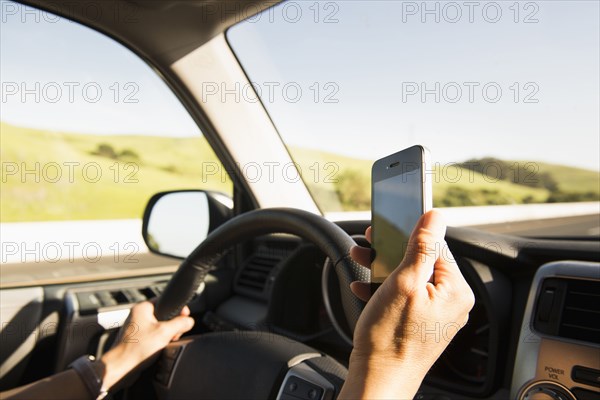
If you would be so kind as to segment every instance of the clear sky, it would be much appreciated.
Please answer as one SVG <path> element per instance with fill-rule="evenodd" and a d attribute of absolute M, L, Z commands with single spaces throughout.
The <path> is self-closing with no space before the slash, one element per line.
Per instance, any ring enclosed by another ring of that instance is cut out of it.
<path fill-rule="evenodd" d="M 38 128 L 100 134 L 142 134 L 188 136 L 198 135 L 198 128 L 170 90 L 151 68 L 129 50 L 105 36 L 71 21 L 41 12 L 32 12 L 32 8 L 4 0 L 0 0 L 1 20 L 0 51 L 0 64 L 2 88 L 1 120 L 15 124 Z M 27 90 L 35 89 L 38 82 L 40 98 L 37 102 L 34 95 L 27 95 L 23 101 L 21 84 Z M 6 93 L 13 83 L 17 83 L 19 87 L 17 94 L 11 95 Z M 57 83 L 62 92 L 57 102 L 53 102 L 58 95 L 53 83 Z M 69 87 L 72 87 L 72 102 L 69 96 Z M 101 94 L 97 96 L 96 87 L 100 88 Z M 85 92 L 84 85 L 92 84 Z"/>
<path fill-rule="evenodd" d="M 262 98 L 285 142 L 373 160 L 418 142 L 430 148 L 435 161 L 462 161 L 471 157 L 494 156 L 508 159 L 537 160 L 600 169 L 599 82 L 600 58 L 599 1 L 539 1 L 527 9 L 521 2 L 517 16 L 511 2 L 499 2 L 502 16 L 494 23 L 496 9 L 482 2 L 472 11 L 457 2 L 461 16 L 456 23 L 457 11 L 437 2 L 426 3 L 433 9 L 438 6 L 439 22 L 434 14 L 423 13 L 420 2 L 354 0 L 333 2 L 291 1 L 258 19 L 238 25 L 229 32 L 229 40 L 252 80 L 264 89 L 266 82 L 292 83 L 303 90 L 299 102 L 285 101 L 281 89 L 276 89 L 273 103 Z M 127 50 L 96 33 L 65 20 L 24 13 L 23 6 L 13 14 L 10 1 L 1 0 L 0 68 L 3 93 L 1 119 L 15 124 L 50 129 L 106 134 L 198 135 L 198 129 L 169 90 L 150 68 Z M 58 82 L 64 91 L 59 102 L 21 100 L 19 95 L 6 95 L 12 82 L 32 87 L 37 83 Z M 103 90 L 98 104 L 81 100 L 83 85 L 92 81 Z M 440 85 L 440 103 L 434 102 L 434 96 L 407 95 L 408 91 L 423 84 L 432 89 L 438 81 Z M 502 94 L 496 104 L 485 100 L 481 89 L 487 82 L 501 88 Z M 75 101 L 70 103 L 64 82 L 76 82 Z M 448 101 L 456 95 L 453 81 L 461 87 L 463 97 L 455 103 Z M 473 103 L 468 100 L 468 88 L 463 82 L 475 82 Z M 124 103 L 125 94 L 130 94 L 138 103 Z M 119 88 L 119 102 L 113 99 L 115 82 Z M 519 89 L 519 101 L 514 103 L 515 81 Z M 319 88 L 318 102 L 314 98 L 314 82 Z M 528 94 L 538 103 L 523 102 Z M 325 103 L 327 94 L 338 103 Z M 445 94 L 441 87 L 450 83 Z M 301 18 L 294 14 L 300 8 Z"/>
<path fill-rule="evenodd" d="M 342 1 L 326 10 L 322 2 L 320 18 L 316 20 L 312 2 L 301 2 L 303 17 L 295 23 L 294 6 L 274 12 L 273 17 L 245 23 L 229 31 L 229 40 L 252 79 L 260 83 L 268 81 L 299 82 L 304 90 L 313 83 L 335 82 L 338 104 L 315 102 L 310 91 L 297 103 L 281 101 L 265 103 L 285 141 L 375 159 L 416 143 L 428 146 L 435 161 L 461 161 L 469 157 L 494 156 L 508 159 L 539 160 L 599 169 L 599 40 L 599 1 L 540 1 L 527 8 L 521 2 L 516 24 L 513 2 L 498 2 L 503 16 L 495 23 L 494 7 L 486 6 L 489 2 L 478 2 L 469 22 L 469 10 L 461 5 L 461 17 L 455 23 L 458 13 L 441 2 L 426 2 L 429 10 L 439 9 L 439 22 L 435 21 L 436 15 L 423 13 L 422 2 L 384 1 Z M 428 95 L 423 103 L 419 94 L 402 98 L 403 88 L 413 82 L 433 89 L 440 82 L 440 102 L 436 103 L 433 95 Z M 482 86 L 491 82 L 499 85 L 503 92 L 498 103 L 487 102 L 482 96 Z M 462 100 L 451 104 L 456 95 L 449 86 L 445 97 L 441 88 L 451 82 L 457 82 L 463 91 Z M 479 82 L 471 104 L 465 82 Z M 524 96 L 536 90 L 537 103 L 523 103 Z M 519 82 L 519 102 L 514 102 L 513 82 Z M 326 13 L 338 22 L 324 23 Z"/>

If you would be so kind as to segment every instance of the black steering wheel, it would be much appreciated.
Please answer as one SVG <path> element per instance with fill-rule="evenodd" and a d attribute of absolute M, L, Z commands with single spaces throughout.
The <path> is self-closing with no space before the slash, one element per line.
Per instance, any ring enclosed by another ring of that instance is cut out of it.
<path fill-rule="evenodd" d="M 248 398 L 306 399 L 311 400 L 332 398 L 342 386 L 347 370 L 335 360 L 309 347 L 285 337 L 265 332 L 248 335 L 240 332 L 219 332 L 189 338 L 169 345 L 163 352 L 154 380 L 156 391 L 160 398 Z M 168 320 L 179 314 L 182 308 L 191 300 L 197 289 L 226 249 L 242 241 L 266 234 L 283 233 L 296 235 L 314 244 L 328 257 L 338 277 L 342 304 L 346 321 L 352 334 L 364 305 L 362 301 L 353 295 L 349 288 L 351 281 L 369 281 L 370 271 L 353 261 L 349 255 L 350 248 L 355 244 L 354 240 L 338 226 L 320 216 L 301 210 L 286 208 L 272 208 L 253 211 L 236 216 L 213 231 L 181 264 L 156 302 L 155 315 L 158 320 Z M 339 326 L 329 306 L 328 312 L 339 332 Z"/>

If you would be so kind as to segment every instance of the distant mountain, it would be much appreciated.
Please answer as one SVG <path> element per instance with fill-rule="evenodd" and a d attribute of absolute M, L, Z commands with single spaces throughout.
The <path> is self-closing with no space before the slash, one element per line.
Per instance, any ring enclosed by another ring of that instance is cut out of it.
<path fill-rule="evenodd" d="M 558 192 L 567 193 L 591 194 L 600 192 L 599 172 L 578 168 L 532 161 L 528 162 L 522 161 L 507 161 L 488 157 L 479 159 L 472 159 L 459 164 L 462 168 L 483 174 L 489 178 L 507 181 L 529 187 L 544 188 L 555 194 Z"/>

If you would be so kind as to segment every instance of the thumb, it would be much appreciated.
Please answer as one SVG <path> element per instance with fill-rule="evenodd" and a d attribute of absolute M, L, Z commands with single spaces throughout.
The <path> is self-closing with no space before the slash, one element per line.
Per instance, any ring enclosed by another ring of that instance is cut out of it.
<path fill-rule="evenodd" d="M 401 273 L 411 276 L 415 282 L 428 282 L 434 271 L 434 266 L 439 257 L 443 246 L 446 229 L 446 225 L 440 212 L 436 210 L 432 210 L 421 216 L 414 229 L 409 240 L 406 253 L 399 269 Z"/>
<path fill-rule="evenodd" d="M 163 323 L 165 335 L 169 337 L 169 339 L 174 339 L 179 337 L 184 333 L 188 331 L 193 327 L 195 322 L 192 317 L 180 315 L 168 321 L 161 322 Z"/>

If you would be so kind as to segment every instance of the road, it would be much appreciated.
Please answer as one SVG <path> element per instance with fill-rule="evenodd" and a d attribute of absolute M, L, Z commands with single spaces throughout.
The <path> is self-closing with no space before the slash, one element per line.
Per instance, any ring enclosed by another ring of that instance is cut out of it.
<path fill-rule="evenodd" d="M 0 288 L 22 285 L 25 281 L 35 285 L 47 285 L 62 282 L 69 282 L 73 283 L 89 281 L 95 279 L 111 279 L 128 276 L 143 276 L 174 272 L 180 261 L 146 252 L 132 254 L 126 261 L 123 257 L 116 259 L 112 256 L 105 256 L 96 260 L 77 258 L 71 260 L 66 259 L 55 262 L 50 262 L 41 260 L 38 262 L 32 261 L 21 263 L 12 263 L 2 264 L 0 270 Z"/>
<path fill-rule="evenodd" d="M 472 227 L 495 233 L 508 234 L 521 236 L 540 237 L 583 237 L 592 236 L 597 238 L 600 237 L 600 214 L 581 216 L 572 217 L 545 219 L 507 223 L 474 226 Z"/>

